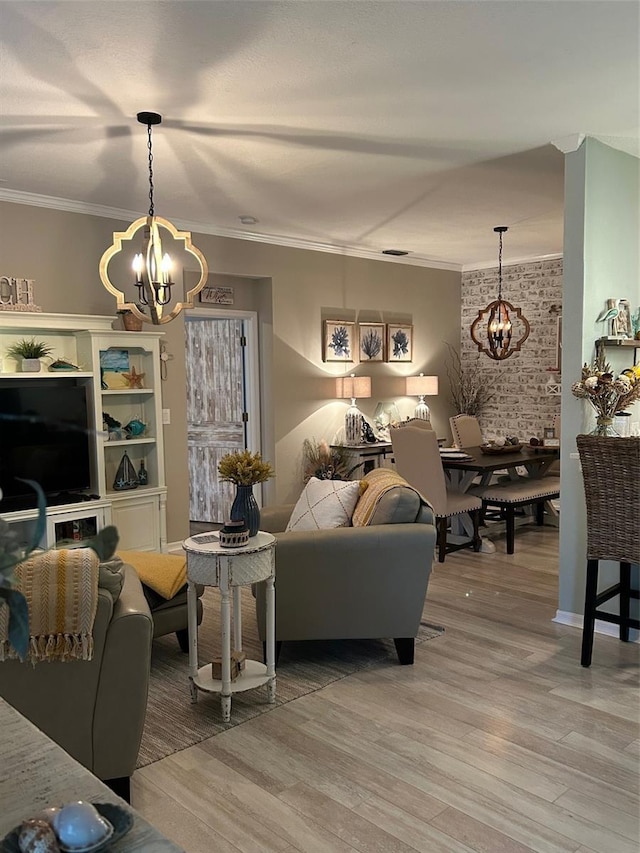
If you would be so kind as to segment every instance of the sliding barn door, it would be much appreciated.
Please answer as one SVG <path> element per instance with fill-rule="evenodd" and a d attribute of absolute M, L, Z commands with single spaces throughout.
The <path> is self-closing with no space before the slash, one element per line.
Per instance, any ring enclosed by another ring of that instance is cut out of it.
<path fill-rule="evenodd" d="M 246 448 L 245 359 L 244 321 L 240 319 L 189 319 L 185 324 L 186 334 L 187 381 L 188 456 L 190 489 L 190 521 L 223 523 L 228 517 L 235 490 L 234 484 L 218 482 L 217 465 L 223 454 Z"/>

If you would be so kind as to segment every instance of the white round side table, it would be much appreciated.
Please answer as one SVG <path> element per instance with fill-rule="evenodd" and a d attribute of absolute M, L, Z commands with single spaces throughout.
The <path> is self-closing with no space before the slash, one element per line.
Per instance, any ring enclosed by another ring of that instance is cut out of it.
<path fill-rule="evenodd" d="M 268 701 L 274 704 L 276 686 L 275 663 L 275 600 L 274 577 L 276 539 L 273 535 L 260 531 L 244 547 L 222 548 L 216 533 L 199 534 L 188 538 L 181 544 L 187 555 L 189 663 L 189 679 L 192 703 L 197 701 L 198 691 L 220 693 L 223 722 L 230 721 L 232 694 L 255 688 L 266 684 Z M 231 681 L 230 590 L 233 596 L 233 651 L 242 651 L 241 587 L 260 581 L 266 581 L 266 664 L 248 659 L 235 681 Z M 221 679 L 213 679 L 211 664 L 198 667 L 198 640 L 196 583 L 219 588 L 221 596 L 220 610 L 221 632 Z"/>

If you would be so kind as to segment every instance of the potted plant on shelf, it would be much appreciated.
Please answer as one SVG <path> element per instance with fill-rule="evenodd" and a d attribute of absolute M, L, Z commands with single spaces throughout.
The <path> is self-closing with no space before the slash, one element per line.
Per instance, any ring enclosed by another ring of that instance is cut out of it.
<path fill-rule="evenodd" d="M 7 355 L 11 358 L 15 359 L 21 366 L 22 372 L 39 372 L 41 368 L 41 364 L 40 359 L 47 356 L 52 352 L 52 348 L 47 344 L 34 338 L 19 340 L 10 346 L 7 351 Z"/>
<path fill-rule="evenodd" d="M 258 483 L 262 483 L 275 475 L 270 462 L 263 461 L 260 453 L 253 453 L 247 450 L 228 453 L 219 460 L 218 471 L 221 482 L 230 482 L 236 484 L 237 489 L 230 513 L 230 520 L 235 521 L 244 520 L 248 527 L 250 536 L 255 536 L 258 531 L 260 522 L 260 512 L 253 493 L 253 486 Z"/>

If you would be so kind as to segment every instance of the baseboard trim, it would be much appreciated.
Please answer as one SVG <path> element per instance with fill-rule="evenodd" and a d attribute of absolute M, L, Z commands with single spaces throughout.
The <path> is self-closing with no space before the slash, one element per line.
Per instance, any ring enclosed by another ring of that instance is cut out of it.
<path fill-rule="evenodd" d="M 551 620 L 554 622 L 582 629 L 584 619 L 583 614 L 579 614 L 567 611 L 556 610 L 556 616 Z M 617 638 L 619 637 L 619 626 L 600 620 L 596 620 L 595 625 L 595 632 Z M 640 632 L 630 629 L 630 642 L 640 643 Z"/>
<path fill-rule="evenodd" d="M 167 553 L 172 554 L 184 555 L 184 551 L 182 547 L 182 540 L 175 542 L 167 543 Z"/>

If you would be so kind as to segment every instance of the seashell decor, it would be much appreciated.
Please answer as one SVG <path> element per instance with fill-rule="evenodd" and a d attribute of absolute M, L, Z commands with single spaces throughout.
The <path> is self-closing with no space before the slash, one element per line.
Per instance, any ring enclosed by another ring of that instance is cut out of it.
<path fill-rule="evenodd" d="M 39 819 L 35 818 L 26 820 L 22 823 L 18 839 L 18 845 L 21 853 L 59 853 L 60 850 L 55 833 L 51 825 L 44 819 Z"/>

